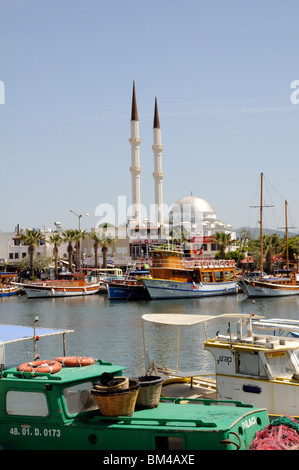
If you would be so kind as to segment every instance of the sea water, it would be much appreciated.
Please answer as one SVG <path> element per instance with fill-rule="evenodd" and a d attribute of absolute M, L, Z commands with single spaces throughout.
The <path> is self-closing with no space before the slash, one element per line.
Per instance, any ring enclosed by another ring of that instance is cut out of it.
<path fill-rule="evenodd" d="M 154 301 L 111 301 L 105 293 L 80 298 L 48 299 L 29 299 L 24 295 L 0 299 L 0 324 L 33 326 L 35 317 L 38 317 L 37 327 L 73 330 L 75 331 L 66 335 L 66 356 L 89 356 L 126 367 L 125 375 L 136 376 L 145 374 L 145 357 L 155 360 L 156 364 L 176 368 L 177 362 L 177 327 L 160 326 L 145 322 L 142 329 L 142 315 L 150 313 L 173 313 L 217 316 L 226 313 L 250 313 L 267 318 L 299 319 L 299 296 L 276 298 L 249 299 L 243 294 L 197 299 L 164 300 Z M 205 335 L 215 337 L 217 330 L 227 334 L 230 319 L 215 320 L 206 323 L 206 330 L 202 324 L 190 327 L 181 327 L 179 335 L 179 348 L 178 365 L 180 370 L 214 370 L 214 360 L 210 353 L 204 350 Z M 14 365 L 34 360 L 33 341 L 23 341 L 17 344 L 7 345 L 5 349 L 5 365 Z M 62 336 L 42 338 L 37 342 L 37 352 L 42 359 L 49 360 L 63 354 L 63 345 Z"/>

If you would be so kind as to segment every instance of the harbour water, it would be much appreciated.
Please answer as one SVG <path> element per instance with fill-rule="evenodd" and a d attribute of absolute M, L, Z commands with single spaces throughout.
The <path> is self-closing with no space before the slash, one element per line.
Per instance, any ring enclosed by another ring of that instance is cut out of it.
<path fill-rule="evenodd" d="M 143 375 L 145 371 L 145 351 L 159 364 L 165 364 L 174 369 L 176 365 L 176 347 L 177 333 L 175 327 L 158 327 L 150 323 L 145 323 L 145 347 L 143 340 L 141 315 L 148 313 L 172 313 L 220 315 L 226 313 L 250 313 L 267 318 L 276 318 L 299 319 L 299 296 L 279 298 L 258 298 L 254 303 L 243 294 L 199 299 L 148 301 L 110 301 L 105 293 L 81 298 L 49 299 L 28 299 L 25 295 L 0 299 L 0 324 L 32 326 L 36 315 L 39 319 L 37 327 L 42 327 L 74 330 L 74 333 L 66 334 L 66 354 L 74 356 L 90 356 L 124 366 L 128 376 Z M 179 368 L 187 370 L 196 369 L 214 370 L 214 363 L 210 353 L 203 350 L 204 330 L 202 324 L 194 327 L 182 327 L 180 333 Z M 5 365 L 13 365 L 33 360 L 33 343 L 24 341 L 17 344 L 7 345 L 5 353 Z M 62 355 L 62 337 L 41 338 L 37 343 L 37 351 L 43 360 Z M 207 336 L 214 337 L 217 331 L 228 323 L 228 319 L 209 323 L 207 327 Z"/>

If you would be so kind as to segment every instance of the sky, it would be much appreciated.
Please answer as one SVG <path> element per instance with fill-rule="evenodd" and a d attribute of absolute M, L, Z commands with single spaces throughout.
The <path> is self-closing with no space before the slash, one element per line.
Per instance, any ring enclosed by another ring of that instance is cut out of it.
<path fill-rule="evenodd" d="M 149 213 L 154 200 L 153 120 L 155 96 L 157 96 L 162 137 L 163 201 L 168 208 L 181 198 L 192 194 L 207 200 L 211 204 L 220 220 L 236 228 L 256 225 L 260 213 L 250 205 L 260 202 L 255 197 L 261 173 L 275 190 L 275 209 L 280 215 L 287 199 L 293 226 L 299 227 L 299 147 L 298 143 L 299 99 L 299 61 L 298 54 L 299 32 L 299 0 L 271 1 L 203 0 L 150 0 L 0 0 L 0 146 L 2 203 L 0 207 L 0 231 L 13 231 L 18 223 L 21 228 L 54 228 L 54 222 L 59 221 L 63 229 L 78 228 L 78 218 L 69 209 L 80 215 L 90 214 L 81 218 L 81 228 L 88 231 L 105 219 L 101 215 L 105 206 L 114 208 L 116 224 L 127 219 L 126 212 L 131 203 L 131 148 L 129 143 L 132 93 L 132 85 L 135 81 L 140 130 L 141 202 Z M 119 211 L 119 197 L 126 201 L 125 210 Z"/>

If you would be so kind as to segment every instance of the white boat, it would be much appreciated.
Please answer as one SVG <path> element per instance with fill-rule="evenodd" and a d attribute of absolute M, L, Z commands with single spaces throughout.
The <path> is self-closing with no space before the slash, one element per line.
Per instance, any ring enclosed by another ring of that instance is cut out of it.
<path fill-rule="evenodd" d="M 59 275 L 59 279 L 42 281 L 29 281 L 25 283 L 17 283 L 18 286 L 22 287 L 29 298 L 49 298 L 83 296 L 95 294 L 99 292 L 100 286 L 99 282 L 89 282 L 82 273 L 66 273 Z"/>
<path fill-rule="evenodd" d="M 247 296 L 251 298 L 262 297 L 278 297 L 299 295 L 299 283 L 297 279 L 296 271 L 289 269 L 288 240 L 287 204 L 285 200 L 286 244 L 286 269 L 280 271 L 280 275 L 271 277 L 270 276 L 264 277 L 263 272 L 263 203 L 263 173 L 261 173 L 261 190 L 260 213 L 260 273 L 262 273 L 260 277 L 256 279 L 244 276 L 245 277 L 239 279 L 239 283 L 240 287 Z"/>
<path fill-rule="evenodd" d="M 257 406 L 263 406 L 267 408 L 268 413 L 271 418 L 287 415 L 299 421 L 299 321 L 295 320 L 272 319 L 268 320 L 240 314 L 225 314 L 216 316 L 202 315 L 156 314 L 149 314 L 142 317 L 143 322 L 144 350 L 146 350 L 145 343 L 145 329 L 144 322 L 151 322 L 157 325 L 168 325 L 177 328 L 177 359 L 176 370 L 171 371 L 164 367 L 158 367 L 159 373 L 164 372 L 165 376 L 177 382 L 177 396 L 185 396 L 185 388 L 194 399 L 197 395 L 197 386 L 198 380 L 200 386 L 199 397 L 209 397 L 213 391 L 217 399 L 228 400 L 237 400 Z M 178 368 L 179 331 L 181 327 L 191 326 L 200 323 L 205 326 L 204 350 L 210 351 L 215 361 L 215 370 L 203 370 L 183 371 Z M 206 333 L 207 323 L 215 321 L 215 329 L 221 325 L 225 330 L 225 334 L 216 333 L 216 337 L 208 338 Z M 208 387 L 202 381 L 207 379 L 204 375 L 211 377 L 215 374 L 214 386 L 211 378 Z M 181 381 L 189 377 L 189 385 Z M 232 326 L 233 321 L 235 325 L 235 333 Z M 191 376 L 194 382 L 190 381 Z"/>
<path fill-rule="evenodd" d="M 157 248 L 151 252 L 152 260 L 152 264 L 150 268 L 150 277 L 140 279 L 140 281 L 146 288 L 150 297 L 152 300 L 165 299 L 192 298 L 221 295 L 234 294 L 238 293 L 238 285 L 235 273 L 235 262 L 232 260 L 188 260 L 183 258 L 183 253 L 179 251 L 166 248 Z"/>

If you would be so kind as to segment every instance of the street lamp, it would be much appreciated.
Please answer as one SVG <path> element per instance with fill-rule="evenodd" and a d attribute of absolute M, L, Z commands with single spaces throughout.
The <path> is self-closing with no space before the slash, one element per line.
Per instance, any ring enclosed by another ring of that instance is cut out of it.
<path fill-rule="evenodd" d="M 71 210 L 69 211 L 71 212 L 78 217 L 79 230 L 80 232 L 80 220 L 82 217 L 90 215 L 88 213 L 84 214 L 82 214 L 78 215 L 75 211 Z"/>
<path fill-rule="evenodd" d="M 80 239 L 77 241 L 78 245 L 77 262 L 77 269 L 79 270 L 81 267 L 81 254 Z M 90 215 L 88 213 L 84 214 L 80 214 L 80 215 L 75 212 L 76 211 L 70 210 L 70 212 L 71 212 L 78 217 L 78 222 L 79 234 L 80 236 L 80 221 L 82 217 Z"/>

